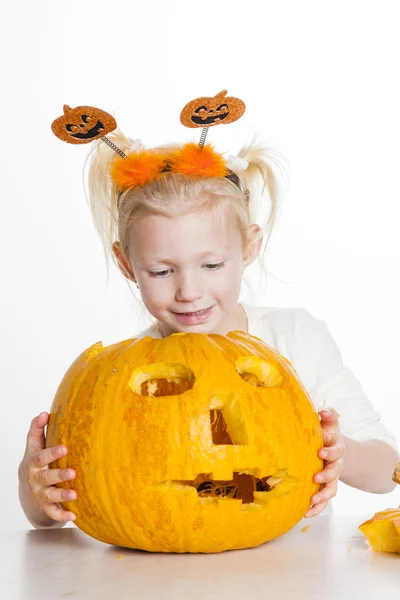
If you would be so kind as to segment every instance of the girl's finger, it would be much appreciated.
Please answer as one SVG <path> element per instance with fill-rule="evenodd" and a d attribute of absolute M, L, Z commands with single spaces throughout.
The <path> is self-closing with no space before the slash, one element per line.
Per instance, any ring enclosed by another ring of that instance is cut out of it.
<path fill-rule="evenodd" d="M 76 520 L 76 516 L 73 512 L 64 510 L 62 507 L 56 504 L 48 504 L 43 507 L 44 512 L 47 516 L 56 521 L 64 522 Z"/>
<path fill-rule="evenodd" d="M 37 472 L 35 478 L 40 485 L 44 487 L 54 485 L 63 481 L 71 480 L 75 478 L 75 471 L 69 468 L 67 469 L 43 469 Z"/>
<path fill-rule="evenodd" d="M 43 412 L 32 420 L 27 436 L 26 445 L 26 453 L 31 453 L 36 452 L 44 448 L 45 444 L 44 428 L 48 422 L 49 416 L 48 412 Z"/>
<path fill-rule="evenodd" d="M 342 438 L 341 436 L 341 432 L 339 428 L 330 428 L 328 429 L 322 429 L 323 441 L 324 446 L 329 448 L 337 445 L 341 443 Z"/>
<path fill-rule="evenodd" d="M 35 495 L 37 501 L 43 508 L 45 504 L 59 503 L 74 500 L 77 498 L 76 490 L 68 490 L 57 488 L 53 486 L 50 486 L 45 488 L 40 488 L 38 492 Z"/>
<path fill-rule="evenodd" d="M 339 422 L 339 416 L 337 412 L 334 408 L 325 408 L 327 409 L 322 409 L 319 413 L 321 417 L 321 421 L 328 423 L 334 423 Z"/>
<path fill-rule="evenodd" d="M 327 409 L 320 412 L 321 420 L 321 425 L 324 441 L 327 445 L 331 446 L 337 443 L 339 439 L 340 435 L 340 428 L 338 414 L 334 409 Z"/>
<path fill-rule="evenodd" d="M 341 430 L 337 427 L 326 426 L 322 427 L 323 443 L 325 447 L 332 447 L 342 442 Z"/>
<path fill-rule="evenodd" d="M 337 479 L 340 477 L 343 467 L 341 461 L 336 461 L 328 464 L 321 472 L 317 473 L 314 477 L 314 481 L 318 483 L 327 483 L 334 480 L 336 477 Z"/>
<path fill-rule="evenodd" d="M 327 501 L 332 498 L 336 495 L 338 486 L 337 479 L 328 483 L 314 495 L 311 499 L 312 504 L 317 504 L 323 501 Z"/>
<path fill-rule="evenodd" d="M 65 446 L 59 445 L 42 450 L 32 455 L 29 462 L 31 466 L 38 468 L 42 468 L 48 465 L 52 462 L 58 459 L 67 454 L 67 449 Z"/>
<path fill-rule="evenodd" d="M 332 446 L 325 447 L 319 450 L 319 457 L 326 461 L 334 461 L 338 460 L 344 456 L 345 450 L 343 444 L 339 443 Z"/>
<path fill-rule="evenodd" d="M 305 517 L 306 518 L 317 516 L 319 514 L 326 508 L 328 503 L 327 501 L 323 501 L 311 507 L 306 514 Z"/>

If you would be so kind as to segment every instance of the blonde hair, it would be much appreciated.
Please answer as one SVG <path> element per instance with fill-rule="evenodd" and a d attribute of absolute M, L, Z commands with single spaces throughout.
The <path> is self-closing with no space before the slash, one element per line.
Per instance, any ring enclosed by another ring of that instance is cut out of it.
<path fill-rule="evenodd" d="M 100 140 L 94 143 L 87 160 L 88 172 L 88 197 L 95 227 L 103 245 L 108 273 L 109 261 L 110 256 L 116 264 L 111 245 L 118 240 L 125 257 L 128 261 L 128 253 L 130 226 L 134 220 L 139 219 L 146 215 L 155 214 L 172 217 L 200 210 L 206 206 L 210 208 L 222 227 L 224 226 L 225 208 L 228 204 L 234 208 L 244 248 L 247 242 L 246 235 L 248 227 L 252 222 L 257 208 L 267 191 L 270 203 L 268 220 L 261 228 L 260 237 L 266 237 L 265 250 L 275 222 L 279 197 L 283 183 L 282 194 L 286 193 L 287 173 L 284 164 L 286 160 L 281 154 L 254 141 L 241 149 L 237 156 L 248 161 L 249 166 L 239 177 L 240 187 L 226 177 L 196 178 L 177 173 L 166 173 L 161 177 L 141 187 L 131 188 L 120 194 L 110 176 L 110 165 L 117 155 Z M 106 136 L 125 153 L 133 142 L 117 129 Z M 173 147 L 163 146 L 164 151 Z"/>

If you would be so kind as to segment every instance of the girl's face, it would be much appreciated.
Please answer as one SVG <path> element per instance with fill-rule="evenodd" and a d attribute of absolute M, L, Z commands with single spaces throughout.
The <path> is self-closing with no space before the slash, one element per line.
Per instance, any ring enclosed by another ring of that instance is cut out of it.
<path fill-rule="evenodd" d="M 233 210 L 226 208 L 226 226 L 223 232 L 213 219 L 211 211 L 205 208 L 200 212 L 188 214 L 173 218 L 156 215 L 145 217 L 133 224 L 130 234 L 129 259 L 134 278 L 138 283 L 143 301 L 148 310 L 163 326 L 163 333 L 182 332 L 210 333 L 223 327 L 223 322 L 229 320 L 236 307 L 240 291 L 242 271 L 246 263 L 243 256 L 242 241 Z"/>

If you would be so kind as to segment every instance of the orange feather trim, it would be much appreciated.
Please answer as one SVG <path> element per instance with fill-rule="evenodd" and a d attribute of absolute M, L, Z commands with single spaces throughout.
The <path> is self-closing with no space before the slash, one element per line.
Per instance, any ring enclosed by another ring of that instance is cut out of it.
<path fill-rule="evenodd" d="M 148 182 L 159 177 L 164 169 L 166 164 L 166 155 L 153 150 L 143 150 L 138 152 L 133 152 L 125 159 L 120 157 L 116 159 L 111 163 L 110 172 L 112 178 L 119 189 L 123 190 L 137 186 L 143 186 Z"/>
<path fill-rule="evenodd" d="M 170 170 L 173 172 L 202 177 L 224 177 L 230 172 L 225 164 L 223 157 L 215 151 L 211 145 L 207 145 L 202 148 L 196 143 L 187 143 L 182 147 L 173 151 L 168 160 L 170 164 Z"/>
<path fill-rule="evenodd" d="M 207 145 L 202 148 L 196 143 L 189 143 L 173 150 L 159 151 L 155 149 L 143 150 L 129 154 L 125 159 L 121 157 L 114 159 L 110 166 L 111 178 L 120 190 L 125 190 L 129 188 L 143 186 L 150 181 L 159 178 L 163 173 L 168 172 L 180 173 L 191 176 L 204 177 L 224 177 L 229 174 L 229 170 L 226 166 L 223 157 L 215 151 L 211 145 Z"/>

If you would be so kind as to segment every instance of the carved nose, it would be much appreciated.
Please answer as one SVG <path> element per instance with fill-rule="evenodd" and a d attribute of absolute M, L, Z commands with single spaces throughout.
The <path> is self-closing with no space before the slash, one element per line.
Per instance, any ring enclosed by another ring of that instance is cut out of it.
<path fill-rule="evenodd" d="M 210 404 L 209 409 L 212 439 L 213 445 L 248 445 L 248 436 L 246 431 L 245 422 L 235 393 L 223 390 L 214 392 Z"/>

